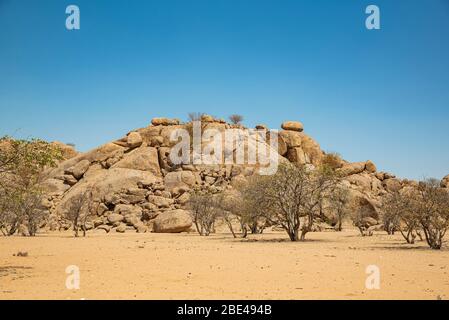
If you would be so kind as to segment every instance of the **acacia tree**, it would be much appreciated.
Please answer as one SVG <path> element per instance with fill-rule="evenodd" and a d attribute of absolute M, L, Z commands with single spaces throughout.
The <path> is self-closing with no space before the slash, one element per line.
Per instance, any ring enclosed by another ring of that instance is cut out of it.
<path fill-rule="evenodd" d="M 0 228 L 5 235 L 13 235 L 21 224 L 27 225 L 30 235 L 35 235 L 37 231 L 38 226 L 49 212 L 41 206 L 43 198 L 42 191 L 40 185 L 42 178 L 42 173 L 44 169 L 56 165 L 57 160 L 62 159 L 62 151 L 57 147 L 39 139 L 25 140 L 17 140 L 7 137 L 0 138 Z"/>
<path fill-rule="evenodd" d="M 85 237 L 87 229 L 86 225 L 90 214 L 93 210 L 93 202 L 92 198 L 93 198 L 91 190 L 87 190 L 78 194 L 72 199 L 68 208 L 65 213 L 65 217 L 72 222 L 72 225 L 75 237 L 79 237 L 79 230 L 81 229 L 83 233 L 83 237 Z"/>
<path fill-rule="evenodd" d="M 341 232 L 342 230 L 342 225 L 343 221 L 350 213 L 350 195 L 348 189 L 341 186 L 337 187 L 331 194 L 329 198 L 330 198 L 331 206 L 335 214 L 336 219 L 336 223 L 335 230 Z"/>
<path fill-rule="evenodd" d="M 190 210 L 192 216 L 192 220 L 194 224 L 199 235 L 204 236 L 209 236 L 212 231 L 213 231 L 215 222 L 221 211 L 217 200 L 216 195 L 210 193 L 206 191 L 194 191 L 189 200 L 189 204 Z"/>
<path fill-rule="evenodd" d="M 240 236 L 243 238 L 247 237 L 249 231 L 253 234 L 261 234 L 267 226 L 267 220 L 259 210 L 258 206 L 252 202 L 252 197 L 245 195 L 246 193 L 251 192 L 251 185 L 243 184 L 237 186 L 237 190 L 229 191 L 222 193 L 217 199 L 217 203 L 221 210 L 221 216 L 229 228 L 235 239 L 238 236 L 233 227 L 233 222 L 237 221 L 239 223 L 241 232 Z"/>
<path fill-rule="evenodd" d="M 402 192 L 395 192 L 387 196 L 383 199 L 382 208 L 383 214 L 382 218 L 384 225 L 384 227 L 388 234 L 394 234 L 394 231 L 400 230 L 399 231 L 408 244 L 413 244 L 417 236 L 421 238 L 421 235 L 419 231 L 419 218 L 416 212 L 416 206 L 414 197 L 415 193 L 414 191 L 408 192 L 400 191 Z"/>
<path fill-rule="evenodd" d="M 22 221 L 22 217 L 20 208 L 20 204 L 18 200 L 21 196 L 17 193 L 2 187 L 0 199 L 0 230 L 4 236 L 10 236 L 16 233 Z"/>
<path fill-rule="evenodd" d="M 242 203 L 241 198 L 234 193 L 228 192 L 222 192 L 215 197 L 217 197 L 216 202 L 219 208 L 219 217 L 225 222 L 234 238 L 237 238 L 237 235 L 234 229 L 233 223 L 238 216 L 235 213 L 238 206 Z"/>
<path fill-rule="evenodd" d="M 260 176 L 255 178 L 248 186 L 247 191 L 244 196 L 251 201 L 266 219 L 274 225 L 280 225 L 287 233 L 291 241 L 304 241 L 307 233 L 311 231 L 313 226 L 315 217 L 320 215 L 319 208 L 322 200 L 326 193 L 331 191 L 334 187 L 336 182 L 336 177 L 332 170 L 329 170 L 325 167 L 314 170 L 310 170 L 305 166 L 297 166 L 290 164 L 281 164 L 275 174 L 271 176 Z M 301 227 L 301 220 L 305 221 Z"/>
<path fill-rule="evenodd" d="M 415 203 L 419 221 L 424 233 L 426 241 L 431 249 L 441 249 L 443 243 L 443 239 L 449 227 L 449 193 L 447 189 L 441 188 L 438 180 L 434 179 L 429 179 L 419 183 L 419 187 L 417 189 L 417 195 Z"/>
<path fill-rule="evenodd" d="M 390 194 L 385 197 L 382 202 L 382 208 L 383 212 L 382 217 L 382 221 L 384 229 L 389 235 L 394 235 L 397 230 L 401 230 L 401 217 L 407 209 L 406 202 L 403 201 L 402 197 L 399 192 L 395 192 L 392 194 Z M 406 239 L 409 244 L 408 236 Z"/>
<path fill-rule="evenodd" d="M 241 123 L 244 119 L 245 118 L 241 115 L 235 114 L 233 114 L 229 116 L 229 120 L 230 120 L 232 124 L 236 125 L 241 124 Z"/>
<path fill-rule="evenodd" d="M 8 136 L 0 137 L 0 176 L 8 173 L 11 174 L 16 174 L 20 171 L 25 169 L 30 173 L 36 174 L 41 172 L 43 168 L 56 165 L 57 160 L 62 159 L 62 153 L 59 148 L 44 141 L 39 139 L 26 140 L 22 139 L 17 140 Z"/>

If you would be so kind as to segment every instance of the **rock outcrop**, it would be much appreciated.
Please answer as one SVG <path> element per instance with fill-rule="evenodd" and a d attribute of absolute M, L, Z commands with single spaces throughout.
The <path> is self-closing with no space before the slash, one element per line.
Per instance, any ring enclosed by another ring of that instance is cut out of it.
<path fill-rule="evenodd" d="M 169 155 L 177 142 L 171 139 L 176 129 L 184 129 L 188 132 L 192 133 L 192 123 L 183 124 L 178 119 L 160 118 L 153 118 L 150 126 L 131 131 L 121 139 L 106 144 L 88 152 L 73 155 L 57 167 L 46 172 L 46 179 L 43 184 L 47 195 L 46 203 L 51 213 L 47 227 L 51 229 L 66 228 L 70 227 L 64 217 L 78 197 L 90 193 L 92 227 L 105 232 L 163 232 L 172 233 L 189 231 L 192 224 L 187 205 L 192 189 L 206 188 L 216 192 L 231 189 L 249 176 L 257 174 L 258 167 L 244 164 L 218 164 L 210 165 L 192 164 L 174 164 Z M 350 189 L 355 209 L 363 211 L 365 216 L 375 220 L 379 218 L 379 197 L 402 188 L 406 183 L 387 173 L 378 172 L 375 165 L 370 161 L 350 163 L 343 160 L 338 171 L 344 178 L 343 184 Z M 291 162 L 312 167 L 318 167 L 326 156 L 317 142 L 303 132 L 303 124 L 295 121 L 283 122 L 278 138 L 278 154 L 280 162 Z M 234 125 L 208 115 L 201 115 L 201 130 L 213 129 L 220 133 L 227 129 L 244 128 L 240 125 Z M 233 148 L 222 151 L 235 156 L 237 150 Z M 257 129 L 266 129 L 265 125 L 258 125 Z M 448 181 L 447 176 L 441 183 L 447 185 Z"/>

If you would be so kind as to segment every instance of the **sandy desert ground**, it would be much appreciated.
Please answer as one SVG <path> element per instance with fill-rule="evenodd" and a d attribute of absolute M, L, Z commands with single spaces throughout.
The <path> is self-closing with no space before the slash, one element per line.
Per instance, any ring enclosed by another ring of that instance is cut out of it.
<path fill-rule="evenodd" d="M 449 299 L 449 250 L 432 251 L 422 242 L 416 245 L 406 245 L 399 235 L 391 237 L 382 232 L 362 239 L 355 229 L 340 233 L 326 232 L 309 234 L 309 242 L 290 243 L 284 233 L 274 233 L 252 236 L 248 239 L 233 239 L 229 234 L 216 234 L 207 238 L 192 234 L 89 234 L 87 238 L 73 238 L 71 233 L 45 234 L 34 238 L 12 237 L 0 237 L 0 299 L 428 299 Z M 367 265 L 378 265 L 381 272 L 381 288 L 368 291 L 365 287 Z M 80 290 L 67 290 L 65 284 L 67 275 L 65 271 L 68 265 L 77 265 L 80 269 Z M 28 251 L 28 257 L 14 256 L 19 251 Z"/>

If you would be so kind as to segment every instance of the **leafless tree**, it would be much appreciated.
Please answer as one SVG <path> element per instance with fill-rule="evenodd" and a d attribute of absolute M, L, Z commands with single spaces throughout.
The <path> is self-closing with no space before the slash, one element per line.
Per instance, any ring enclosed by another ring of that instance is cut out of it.
<path fill-rule="evenodd" d="M 429 179 L 419 183 L 416 200 L 416 212 L 427 242 L 430 248 L 435 249 L 441 249 L 444 237 L 449 227 L 449 193 L 447 189 L 441 188 L 438 180 L 434 179 Z"/>
<path fill-rule="evenodd" d="M 43 196 L 41 192 L 28 192 L 24 194 L 24 198 L 22 202 L 22 209 L 23 219 L 26 224 L 28 228 L 28 232 L 30 236 L 35 236 L 40 226 L 45 220 L 49 214 L 48 210 L 42 206 Z"/>
<path fill-rule="evenodd" d="M 383 214 L 382 218 L 384 225 L 384 227 L 388 234 L 394 234 L 394 232 L 398 230 L 405 239 L 407 243 L 414 244 L 416 236 L 421 237 L 419 229 L 420 225 L 418 216 L 416 213 L 415 192 L 407 192 L 401 189 L 401 192 L 395 192 L 386 196 L 383 200 L 382 207 Z"/>
<path fill-rule="evenodd" d="M 336 219 L 336 223 L 335 230 L 340 232 L 342 229 L 342 224 L 344 220 L 350 213 L 351 208 L 350 205 L 350 197 L 348 189 L 340 186 L 332 190 L 331 194 L 329 198 L 331 204 L 331 208 L 335 214 Z"/>
<path fill-rule="evenodd" d="M 235 239 L 238 235 L 234 229 L 234 224 L 239 224 L 241 232 L 240 236 L 246 238 L 249 231 L 254 234 L 260 234 L 267 226 L 267 219 L 263 217 L 257 207 L 251 202 L 251 198 L 243 196 L 242 193 L 246 192 L 244 185 L 241 185 L 238 190 L 226 191 L 217 195 L 216 202 L 220 210 L 220 216 L 228 226 Z"/>
<path fill-rule="evenodd" d="M 90 190 L 85 191 L 85 192 L 77 194 L 71 201 L 69 207 L 65 213 L 65 217 L 72 222 L 73 229 L 75 237 L 79 237 L 79 230 L 81 229 L 85 238 L 87 229 L 86 225 L 90 214 L 91 213 L 93 204 L 92 199 L 92 191 Z"/>
<path fill-rule="evenodd" d="M 359 207 L 354 212 L 353 211 L 351 216 L 354 226 L 356 226 L 359 230 L 362 236 L 372 236 L 373 232 L 372 227 L 377 224 L 377 220 L 376 222 L 372 217 L 367 216 L 365 212 L 363 207 Z"/>
<path fill-rule="evenodd" d="M 385 196 L 382 202 L 382 221 L 385 231 L 390 235 L 394 235 L 396 231 L 401 230 L 401 217 L 407 209 L 407 205 L 405 197 L 402 197 L 399 192 L 395 192 L 386 196 Z M 408 238 L 405 239 L 409 242 Z"/>
<path fill-rule="evenodd" d="M 241 123 L 244 119 L 245 118 L 241 115 L 235 114 L 233 114 L 229 116 L 229 121 L 230 119 L 231 123 L 236 125 L 241 124 Z"/>
<path fill-rule="evenodd" d="M 201 121 L 201 119 L 204 114 L 205 113 L 197 112 L 190 112 L 189 114 L 188 112 L 188 117 L 190 121 Z"/>
<path fill-rule="evenodd" d="M 312 231 L 315 217 L 320 215 L 319 207 L 323 197 L 335 187 L 336 182 L 336 178 L 333 172 L 324 168 L 312 170 L 304 166 L 297 166 L 290 164 L 281 164 L 278 169 L 277 173 L 271 176 L 261 176 L 256 178 L 248 185 L 247 192 L 244 193 L 244 197 L 253 203 L 262 215 L 273 225 L 280 225 L 287 233 L 291 241 L 304 241 L 307 233 Z M 301 228 L 301 220 L 305 221 Z"/>
<path fill-rule="evenodd" d="M 0 199 L 0 229 L 3 235 L 8 236 L 14 235 L 19 227 L 22 221 L 23 217 L 21 213 L 21 209 L 19 200 L 20 198 L 17 193 L 4 188 L 0 190 L 1 194 Z"/>
<path fill-rule="evenodd" d="M 192 219 L 198 233 L 202 236 L 209 236 L 213 231 L 215 222 L 221 212 L 221 208 L 218 206 L 216 195 L 209 193 L 205 192 L 195 191 L 191 196 L 189 200 L 190 211 L 192 216 Z"/>
<path fill-rule="evenodd" d="M 216 195 L 216 200 L 215 202 L 218 207 L 219 213 L 219 217 L 225 222 L 234 238 L 237 238 L 237 235 L 234 229 L 234 223 L 238 216 L 235 213 L 240 199 L 236 197 L 235 193 L 227 192 L 223 192 Z"/>

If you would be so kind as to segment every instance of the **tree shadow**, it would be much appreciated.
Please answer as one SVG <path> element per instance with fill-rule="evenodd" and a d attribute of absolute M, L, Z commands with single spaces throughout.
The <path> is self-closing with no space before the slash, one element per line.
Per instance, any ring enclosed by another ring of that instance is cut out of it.
<path fill-rule="evenodd" d="M 442 249 L 438 250 L 434 250 L 427 246 L 428 245 L 420 244 L 415 245 L 405 244 L 392 244 L 390 245 L 384 245 L 374 246 L 362 247 L 365 249 L 379 249 L 393 251 L 418 251 L 439 252 L 448 252 L 449 248 L 447 247 L 443 247 Z"/>
<path fill-rule="evenodd" d="M 291 241 L 287 236 L 283 237 L 266 237 L 262 234 L 256 235 L 250 235 L 246 238 L 239 237 L 235 238 L 230 234 L 221 234 L 219 235 L 215 234 L 209 237 L 203 237 L 210 240 L 230 242 L 231 243 L 292 243 L 292 244 L 296 243 L 300 244 L 313 243 L 329 243 L 333 241 L 331 241 L 324 239 L 307 239 L 303 241 Z M 255 236 L 258 238 L 253 238 Z M 269 236 L 269 234 L 266 235 Z"/>
<path fill-rule="evenodd" d="M 29 270 L 33 269 L 32 267 L 20 266 L 0 266 L 0 277 L 11 275 L 17 275 L 20 270 Z"/>
<path fill-rule="evenodd" d="M 288 238 L 283 238 L 263 239 L 253 239 L 249 238 L 251 239 L 240 239 L 241 241 L 239 242 L 246 243 L 244 242 L 251 243 L 287 243 L 298 244 L 317 243 L 330 243 L 331 241 L 323 239 L 306 239 L 303 241 L 292 241 Z"/>

